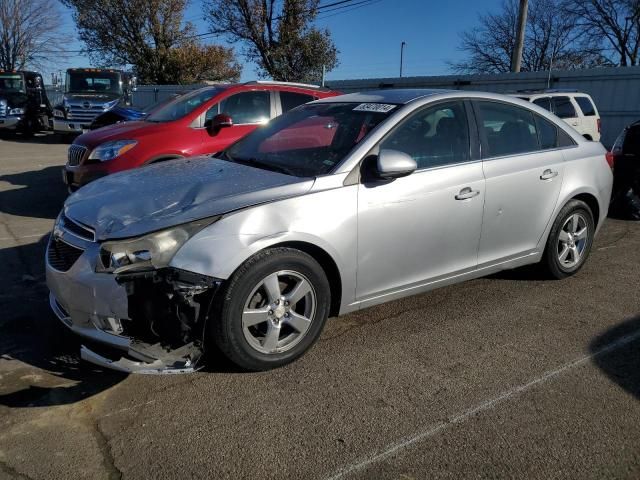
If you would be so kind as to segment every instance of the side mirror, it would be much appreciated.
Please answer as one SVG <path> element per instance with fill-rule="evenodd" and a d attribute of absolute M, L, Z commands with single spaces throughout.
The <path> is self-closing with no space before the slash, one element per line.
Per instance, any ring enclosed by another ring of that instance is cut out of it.
<path fill-rule="evenodd" d="M 205 124 L 207 131 L 211 134 L 216 134 L 223 128 L 229 127 L 233 126 L 233 121 L 231 116 L 224 114 L 218 114 L 215 116 Z"/>
<path fill-rule="evenodd" d="M 417 163 L 412 157 L 405 153 L 397 150 L 387 149 L 381 149 L 378 155 L 376 168 L 376 172 L 379 177 L 385 179 L 393 179 L 407 176 L 414 172 L 417 168 Z"/>

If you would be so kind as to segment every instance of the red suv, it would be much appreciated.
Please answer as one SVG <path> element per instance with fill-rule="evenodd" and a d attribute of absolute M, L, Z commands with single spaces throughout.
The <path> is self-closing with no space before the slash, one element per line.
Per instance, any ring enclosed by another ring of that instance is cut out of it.
<path fill-rule="evenodd" d="M 64 169 L 64 181 L 72 191 L 97 178 L 113 173 L 142 166 L 154 162 L 218 152 L 269 120 L 299 105 L 318 99 L 340 94 L 324 88 L 309 85 L 279 82 L 250 82 L 244 84 L 211 86 L 199 89 L 181 96 L 152 111 L 144 120 L 119 123 L 80 135 L 69 148 L 67 164 Z"/>

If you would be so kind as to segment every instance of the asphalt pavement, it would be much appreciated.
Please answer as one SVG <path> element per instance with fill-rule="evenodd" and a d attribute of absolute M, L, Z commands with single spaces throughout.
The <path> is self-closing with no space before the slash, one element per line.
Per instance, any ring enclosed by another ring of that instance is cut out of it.
<path fill-rule="evenodd" d="M 640 223 L 608 219 L 582 272 L 565 281 L 546 281 L 529 269 L 512 271 L 364 310 L 329 322 L 318 344 L 304 358 L 284 368 L 264 373 L 238 373 L 221 364 L 196 374 L 171 376 L 125 376 L 102 370 L 78 360 L 78 344 L 48 311 L 43 259 L 47 235 L 66 195 L 60 172 L 68 145 L 51 136 L 0 141 L 0 479 L 117 479 L 248 478 L 339 479 L 513 478 L 640 479 Z"/>

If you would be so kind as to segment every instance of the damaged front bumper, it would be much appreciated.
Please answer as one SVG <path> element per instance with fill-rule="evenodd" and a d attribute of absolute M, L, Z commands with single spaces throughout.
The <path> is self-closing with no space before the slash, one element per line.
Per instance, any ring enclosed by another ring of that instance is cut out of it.
<path fill-rule="evenodd" d="M 125 274 L 96 273 L 95 269 L 100 247 L 98 243 L 70 235 L 51 235 L 46 254 L 46 275 L 51 309 L 70 330 L 88 341 L 81 347 L 81 358 L 99 366 L 127 373 L 190 373 L 202 367 L 204 358 L 204 334 L 212 300 L 221 282 L 217 279 L 169 267 Z"/>

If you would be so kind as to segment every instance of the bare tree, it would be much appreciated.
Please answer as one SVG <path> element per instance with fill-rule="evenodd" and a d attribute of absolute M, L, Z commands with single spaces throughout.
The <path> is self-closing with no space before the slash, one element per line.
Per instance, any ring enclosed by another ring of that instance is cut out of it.
<path fill-rule="evenodd" d="M 640 63 L 639 53 L 640 45 L 640 0 L 566 0 L 564 3 L 563 14 L 576 18 L 576 26 L 584 35 L 585 40 L 592 45 L 598 46 L 609 52 L 608 58 L 610 62 L 621 66 L 636 65 Z"/>
<path fill-rule="evenodd" d="M 275 80 L 317 82 L 321 79 L 323 64 L 328 72 L 338 65 L 337 50 L 331 39 L 329 31 L 314 28 L 312 24 L 318 13 L 319 0 L 207 0 L 204 5 L 204 14 L 214 32 L 222 35 L 233 42 L 239 42 L 245 47 L 244 52 L 245 56 L 258 65 L 258 74 L 262 77 L 270 77 Z"/>
<path fill-rule="evenodd" d="M 548 69 L 552 66 L 565 69 L 580 68 L 606 64 L 607 60 L 601 55 L 600 48 L 583 41 L 583 32 L 576 27 L 575 17 L 568 14 L 562 15 L 561 0 L 531 0 L 529 4 L 521 71 L 538 71 Z M 518 0 L 504 0 L 499 12 L 481 15 L 479 26 L 469 31 L 461 33 L 461 42 L 460 49 L 468 55 L 465 60 L 451 64 L 454 70 L 461 73 L 498 73 L 509 72 L 515 43 L 518 13 Z"/>
<path fill-rule="evenodd" d="M 62 54 L 63 39 L 61 33 L 60 11 L 57 4 L 50 0 L 0 0 L 0 69 L 15 70 L 30 68 L 38 69 L 47 66 L 51 57 Z"/>
<path fill-rule="evenodd" d="M 94 63 L 107 66 L 131 64 L 142 83 L 184 83 L 194 78 L 201 79 L 205 74 L 208 80 L 234 80 L 239 77 L 240 69 L 232 49 L 219 46 L 203 46 L 197 41 L 192 23 L 182 21 L 187 0 L 60 0 L 72 10 L 80 38 L 86 45 L 89 56 Z M 203 56 L 202 63 L 184 53 Z"/>

